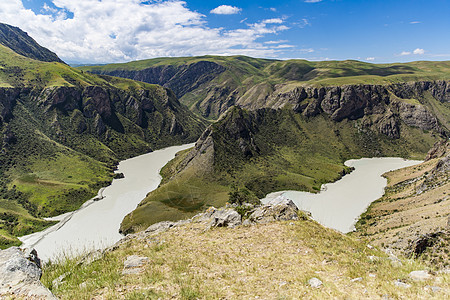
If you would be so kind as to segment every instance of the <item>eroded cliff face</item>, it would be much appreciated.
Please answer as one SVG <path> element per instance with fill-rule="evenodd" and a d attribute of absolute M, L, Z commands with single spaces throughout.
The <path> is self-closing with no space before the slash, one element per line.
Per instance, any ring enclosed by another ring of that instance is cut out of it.
<path fill-rule="evenodd" d="M 101 74 L 131 79 L 164 86 L 171 89 L 179 99 L 187 93 L 193 91 L 203 84 L 212 80 L 221 73 L 225 71 L 225 67 L 213 62 L 205 61 L 201 61 L 187 65 L 176 66 L 170 65 L 158 66 L 141 70 L 132 71 L 128 70 L 101 71 L 96 74 Z M 93 73 L 97 73 L 94 70 Z"/>
<path fill-rule="evenodd" d="M 143 89 L 132 91 L 126 91 L 114 88 L 108 88 L 97 86 L 88 86 L 83 88 L 77 87 L 50 87 L 42 89 L 34 88 L 0 88 L 0 124 L 3 128 L 3 143 L 10 143 L 12 133 L 8 124 L 15 116 L 14 110 L 16 106 L 24 107 L 32 114 L 31 118 L 37 121 L 39 129 L 50 137 L 69 146 L 74 146 L 70 139 L 74 135 L 88 135 L 101 141 L 113 150 L 118 150 L 118 158 L 144 152 L 141 146 L 132 153 L 125 155 L 112 140 L 128 134 L 138 135 L 142 142 L 155 147 L 166 146 L 172 144 L 193 141 L 199 136 L 205 125 L 200 121 L 186 108 L 180 104 L 175 96 L 170 90 L 159 87 L 152 89 Z"/>
<path fill-rule="evenodd" d="M 271 94 L 259 106 L 277 109 L 286 106 L 291 106 L 293 110 L 307 117 L 313 117 L 322 113 L 328 115 L 332 120 L 337 122 L 347 119 L 352 120 L 365 118 L 369 125 L 391 138 L 400 138 L 400 123 L 426 130 L 433 130 L 440 133 L 450 130 L 446 126 L 447 120 L 434 113 L 429 99 L 427 99 L 427 94 L 443 105 L 448 105 L 450 101 L 450 84 L 445 81 L 437 81 L 433 82 L 418 82 L 398 84 L 385 86 L 379 85 L 350 85 L 339 87 L 298 87 L 285 92 L 282 84 Z M 255 105 L 253 104 L 248 108 L 255 109 Z M 243 107 L 250 106 L 244 103 Z"/>

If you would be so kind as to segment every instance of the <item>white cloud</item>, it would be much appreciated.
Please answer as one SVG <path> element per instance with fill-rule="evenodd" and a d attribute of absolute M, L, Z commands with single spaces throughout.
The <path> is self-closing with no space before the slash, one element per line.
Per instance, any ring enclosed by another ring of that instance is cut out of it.
<path fill-rule="evenodd" d="M 367 57 L 366 60 L 369 61 L 374 61 L 375 59 L 375 57 Z"/>
<path fill-rule="evenodd" d="M 311 23 L 307 20 L 309 19 L 304 18 L 300 20 L 299 21 L 294 23 L 294 25 L 296 25 L 301 28 L 305 28 L 307 26 L 311 26 Z"/>
<path fill-rule="evenodd" d="M 322 1 L 324 0 L 306 0 L 303 2 L 310 3 L 317 3 Z"/>
<path fill-rule="evenodd" d="M 418 55 L 423 55 L 425 52 L 425 50 L 420 48 L 416 48 L 413 52 L 413 54 Z"/>
<path fill-rule="evenodd" d="M 242 9 L 234 6 L 226 5 L 221 5 L 217 7 L 210 11 L 210 13 L 214 14 L 227 15 L 235 14 L 239 13 Z"/>
<path fill-rule="evenodd" d="M 411 52 L 412 51 L 404 51 L 400 53 L 400 56 L 405 56 L 413 54 L 416 55 L 421 55 L 425 54 L 425 50 L 421 48 L 416 48 L 416 49 Z"/>
<path fill-rule="evenodd" d="M 285 44 L 281 44 L 276 46 L 273 48 L 278 49 L 283 49 L 292 48 L 296 47 L 293 45 Z"/>
<path fill-rule="evenodd" d="M 275 41 L 269 41 L 263 42 L 266 44 L 279 44 L 288 42 L 288 40 L 277 40 Z"/>
<path fill-rule="evenodd" d="M 300 49 L 301 52 L 306 53 L 313 53 L 314 51 L 314 49 L 310 48 L 306 48 L 304 49 Z"/>
<path fill-rule="evenodd" d="M 268 24 L 279 24 L 283 23 L 283 20 L 279 18 L 273 18 L 271 19 L 267 19 L 262 21 L 263 23 Z"/>
<path fill-rule="evenodd" d="M 81 1 L 65 0 L 52 0 L 52 5 L 44 6 L 42 12 L 36 13 L 24 7 L 21 0 L 0 1 L 0 22 L 17 26 L 28 33 L 39 43 L 55 52 L 65 61 L 92 63 L 120 62 L 157 57 L 203 55 L 207 54 L 228 55 L 240 54 L 261 57 L 277 57 L 280 51 L 257 40 L 289 29 L 282 19 L 269 19 L 250 24 L 241 24 L 242 28 L 230 30 L 222 28 L 211 28 L 206 24 L 205 16 L 188 8 L 186 2 L 178 0 L 154 1 L 130 0 L 85 0 Z"/>
<path fill-rule="evenodd" d="M 422 22 L 418 21 L 411 21 L 410 24 L 419 24 Z"/>

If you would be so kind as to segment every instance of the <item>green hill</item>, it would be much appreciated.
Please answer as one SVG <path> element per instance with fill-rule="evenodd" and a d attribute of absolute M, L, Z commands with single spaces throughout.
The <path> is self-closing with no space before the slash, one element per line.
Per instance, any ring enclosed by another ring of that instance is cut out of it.
<path fill-rule="evenodd" d="M 20 243 L 15 237 L 33 232 L 51 224 L 40 218 L 54 216 L 77 208 L 85 201 L 97 194 L 98 189 L 108 184 L 112 179 L 115 166 L 119 160 L 171 145 L 195 141 L 207 125 L 205 121 L 196 116 L 180 103 L 171 91 L 160 86 L 124 79 L 93 75 L 73 68 L 63 63 L 54 61 L 48 62 L 23 56 L 0 44 L 0 229 L 0 247 Z M 12 34 L 1 26 L 0 33 L 4 35 Z"/>

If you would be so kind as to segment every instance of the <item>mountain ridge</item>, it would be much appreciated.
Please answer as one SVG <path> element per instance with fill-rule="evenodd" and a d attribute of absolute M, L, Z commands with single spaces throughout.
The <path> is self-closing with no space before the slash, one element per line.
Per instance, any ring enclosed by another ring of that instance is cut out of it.
<path fill-rule="evenodd" d="M 304 60 L 289 60 L 285 61 L 261 59 L 242 56 L 219 57 L 211 56 L 201 57 L 171 58 L 163 58 L 140 61 L 121 64 L 81 67 L 80 70 L 96 73 L 136 79 L 142 81 L 161 84 L 174 90 L 182 103 L 186 104 L 191 110 L 209 119 L 216 119 L 232 105 L 238 105 L 251 109 L 248 103 L 260 103 L 280 92 L 286 92 L 297 88 L 322 87 L 350 85 L 389 85 L 411 81 L 427 81 L 446 80 L 450 79 L 450 62 L 428 62 L 424 61 L 408 63 L 380 64 L 373 64 L 356 61 L 334 61 L 312 62 Z M 198 71 L 200 65 L 208 65 L 210 70 L 215 70 L 207 74 Z"/>
<path fill-rule="evenodd" d="M 2 23 L 0 23 L 0 44 L 11 49 L 17 53 L 26 57 L 46 62 L 55 62 L 64 63 L 55 53 L 41 46 L 32 38 L 28 34 L 17 27 Z"/>

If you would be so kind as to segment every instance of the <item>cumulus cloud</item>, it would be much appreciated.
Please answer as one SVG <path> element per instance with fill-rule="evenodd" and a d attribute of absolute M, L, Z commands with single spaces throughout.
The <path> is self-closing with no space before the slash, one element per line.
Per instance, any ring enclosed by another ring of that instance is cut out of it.
<path fill-rule="evenodd" d="M 403 51 L 399 54 L 402 56 L 411 55 L 411 52 L 409 51 Z"/>
<path fill-rule="evenodd" d="M 374 61 L 375 59 L 375 57 L 367 57 L 366 60 L 369 61 Z"/>
<path fill-rule="evenodd" d="M 217 7 L 210 11 L 210 13 L 214 14 L 227 15 L 236 14 L 240 12 L 241 10 L 242 9 L 234 6 L 226 5 L 221 5 Z"/>
<path fill-rule="evenodd" d="M 418 55 L 423 55 L 425 52 L 425 50 L 420 48 L 416 48 L 413 52 L 413 54 Z"/>
<path fill-rule="evenodd" d="M 306 0 L 303 2 L 310 3 L 317 3 L 322 1 L 324 0 Z"/>
<path fill-rule="evenodd" d="M 41 12 L 35 12 L 24 7 L 23 0 L 0 1 L 0 22 L 20 27 L 42 45 L 54 51 L 65 61 L 91 63 L 121 62 L 155 57 L 172 56 L 183 56 L 213 54 L 218 55 L 233 55 L 240 54 L 261 57 L 275 57 L 282 51 L 258 41 L 260 38 L 289 29 L 282 19 L 269 19 L 249 24 L 242 24 L 242 28 L 230 30 L 222 28 L 212 28 L 207 25 L 204 15 L 189 9 L 184 1 L 177 0 L 155 1 L 129 0 L 85 0 L 81 1 L 65 0 L 57 0 L 47 1 L 50 5 L 43 6 Z"/>

